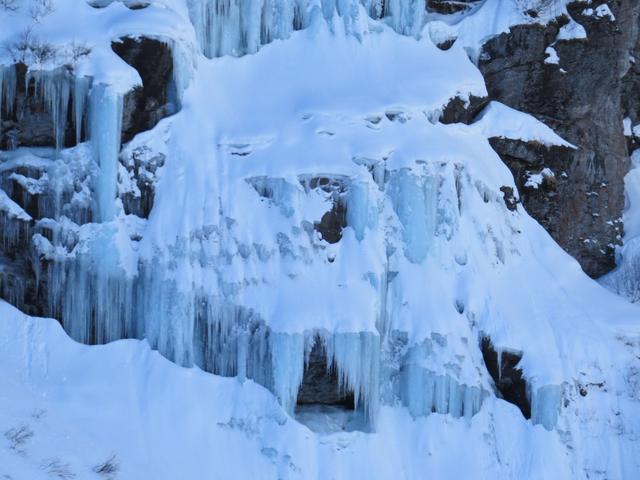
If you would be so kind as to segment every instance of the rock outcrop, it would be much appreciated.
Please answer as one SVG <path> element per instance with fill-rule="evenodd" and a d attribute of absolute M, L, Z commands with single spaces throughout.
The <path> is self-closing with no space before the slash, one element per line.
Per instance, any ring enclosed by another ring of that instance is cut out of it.
<path fill-rule="evenodd" d="M 514 173 L 525 209 L 541 223 L 561 246 L 579 261 L 586 273 L 597 278 L 615 267 L 614 248 L 620 243 L 623 227 L 621 218 L 624 205 L 624 177 L 629 167 L 629 151 L 623 128 L 623 120 L 628 117 L 637 124 L 640 102 L 631 93 L 638 85 L 638 70 L 633 55 L 639 48 L 638 30 L 640 14 L 640 4 L 634 0 L 620 0 L 615 2 L 608 2 L 612 15 L 598 13 L 583 2 L 573 2 L 567 6 L 572 19 L 563 16 L 548 25 L 519 25 L 485 43 L 479 63 L 490 97 L 516 109 L 533 114 L 578 148 L 549 149 L 537 144 L 495 139 L 491 144 Z M 587 36 L 566 34 L 576 22 L 583 26 Z M 530 180 L 532 175 L 540 175 L 544 169 L 549 180 L 542 183 Z"/>

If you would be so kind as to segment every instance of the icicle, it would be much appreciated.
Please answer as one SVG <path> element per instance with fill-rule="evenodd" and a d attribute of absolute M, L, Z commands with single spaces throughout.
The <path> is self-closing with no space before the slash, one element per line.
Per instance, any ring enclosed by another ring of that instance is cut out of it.
<path fill-rule="evenodd" d="M 65 136 L 69 103 L 71 92 L 71 77 L 68 71 L 64 68 L 60 68 L 52 71 L 28 71 L 25 80 L 27 90 L 32 80 L 34 83 L 35 96 L 39 97 L 52 118 L 55 145 L 58 150 L 64 147 Z"/>
<path fill-rule="evenodd" d="M 374 421 L 378 409 L 379 389 L 380 341 L 378 336 L 369 332 L 359 333 L 340 333 L 334 334 L 331 341 L 327 342 L 327 369 L 333 365 L 337 368 L 340 387 L 345 391 L 350 390 L 354 392 L 354 401 L 356 408 L 362 407 L 366 417 L 370 422 Z"/>
<path fill-rule="evenodd" d="M 289 414 L 293 414 L 296 402 L 298 390 L 302 382 L 304 371 L 305 342 L 302 334 L 273 333 L 271 337 L 273 382 L 273 391 L 279 399 L 284 410 Z"/>
<path fill-rule="evenodd" d="M 84 124 L 85 107 L 86 101 L 91 83 L 91 79 L 87 77 L 76 77 L 74 85 L 73 94 L 74 115 L 75 135 L 76 144 L 80 143 L 82 139 L 82 132 Z"/>
<path fill-rule="evenodd" d="M 120 147 L 122 118 L 122 97 L 113 91 L 109 86 L 102 84 L 92 86 L 90 100 L 90 113 L 89 130 L 94 152 L 94 157 L 100 169 L 99 175 L 95 180 L 96 199 L 95 216 L 96 221 L 103 222 L 112 220 L 115 215 L 118 155 Z"/>

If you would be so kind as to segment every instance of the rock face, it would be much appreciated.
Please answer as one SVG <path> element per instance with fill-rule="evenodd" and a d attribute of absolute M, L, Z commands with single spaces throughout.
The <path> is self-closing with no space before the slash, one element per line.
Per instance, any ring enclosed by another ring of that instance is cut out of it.
<path fill-rule="evenodd" d="M 629 167 L 629 150 L 623 131 L 623 119 L 629 116 L 634 123 L 638 121 L 640 102 L 631 93 L 638 83 L 638 68 L 632 60 L 639 47 L 638 31 L 640 4 L 635 0 L 608 2 L 615 19 L 608 15 L 597 15 L 582 2 L 570 3 L 568 10 L 573 19 L 562 17 L 547 26 L 525 25 L 513 27 L 510 32 L 491 39 L 484 46 L 479 65 L 485 79 L 490 97 L 516 109 L 533 114 L 578 148 L 548 150 L 540 145 L 494 139 L 493 146 L 513 172 L 521 194 L 521 199 L 528 212 L 541 223 L 562 247 L 579 261 L 586 273 L 593 277 L 599 277 L 614 268 L 614 247 L 620 243 L 623 227 L 621 217 L 624 206 L 624 177 Z M 561 28 L 575 19 L 586 31 L 586 38 L 559 39 Z M 531 181 L 531 175 L 539 174 L 547 168 L 543 183 Z M 554 51 L 559 59 L 554 63 Z"/>
<path fill-rule="evenodd" d="M 464 11 L 468 9 L 475 4 L 480 3 L 479 0 L 428 0 L 427 5 L 427 10 L 443 14 L 450 14 Z"/>

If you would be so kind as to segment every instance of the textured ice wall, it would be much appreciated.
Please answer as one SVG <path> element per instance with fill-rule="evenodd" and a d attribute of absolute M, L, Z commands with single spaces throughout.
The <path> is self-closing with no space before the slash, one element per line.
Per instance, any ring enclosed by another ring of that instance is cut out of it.
<path fill-rule="evenodd" d="M 366 30 L 367 16 L 376 19 L 384 19 L 400 34 L 419 36 L 426 10 L 425 0 L 396 0 L 385 2 L 381 0 L 188 0 L 190 16 L 193 22 L 197 37 L 205 55 L 210 58 L 225 55 L 239 56 L 254 53 L 262 46 L 276 40 L 288 38 L 293 31 L 309 27 L 313 22 L 322 18 L 328 23 L 342 22 L 345 30 L 356 35 L 362 35 Z"/>

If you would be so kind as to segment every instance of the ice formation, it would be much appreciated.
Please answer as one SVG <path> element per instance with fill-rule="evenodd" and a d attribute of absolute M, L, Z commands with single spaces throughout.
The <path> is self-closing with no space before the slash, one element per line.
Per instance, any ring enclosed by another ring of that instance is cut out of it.
<path fill-rule="evenodd" d="M 151 347 L 179 365 L 266 386 L 287 414 L 292 416 L 314 342 L 321 341 L 328 370 L 336 371 L 340 389 L 354 393 L 354 407 L 366 417 L 368 431 L 378 429 L 384 409 L 403 405 L 413 418 L 445 413 L 470 425 L 504 409 L 479 349 L 485 335 L 499 348 L 524 352 L 518 367 L 527 381 L 532 421 L 551 432 L 571 429 L 562 411 L 580 369 L 607 363 L 616 325 L 629 325 L 638 312 L 585 277 L 578 267 L 521 208 L 507 209 L 501 187 L 515 188 L 513 178 L 489 144 L 489 137 L 517 138 L 552 145 L 572 146 L 536 120 L 494 102 L 470 125 L 440 123 L 440 115 L 451 100 L 487 96 L 483 79 L 465 51 L 479 31 L 454 31 L 465 41 L 444 52 L 430 38 L 464 26 L 426 25 L 425 2 L 353 0 L 193 0 L 173 2 L 156 1 L 142 9 L 130 10 L 117 1 L 100 9 L 83 6 L 83 16 L 123 21 L 99 23 L 108 42 L 92 37 L 94 52 L 76 69 L 29 69 L 26 77 L 52 117 L 55 142 L 49 149 L 21 148 L 0 153 L 0 196 L 3 250 L 16 250 L 23 238 L 31 238 L 28 257 L 37 279 L 34 296 L 45 296 L 43 314 L 57 318 L 70 336 L 81 343 L 102 344 L 125 338 L 145 339 Z M 182 110 L 121 146 L 124 95 L 137 82 L 136 73 L 110 51 L 111 40 L 145 34 L 170 41 Z M 148 218 L 127 213 L 125 192 L 144 195 L 127 171 L 133 165 L 146 173 L 152 196 Z M 16 92 L 15 68 L 1 66 L 2 114 L 11 115 Z M 0 289 L 15 305 L 26 305 L 27 286 L 0 269 Z M 17 203 L 10 189 L 16 183 L 38 203 L 32 216 Z M 3 175 L 17 165 L 38 177 L 36 181 Z M 578 352 L 566 339 L 579 335 L 590 347 Z M 73 141 L 64 136 L 71 118 Z M 483 13 L 502 2 L 485 2 Z"/>
<path fill-rule="evenodd" d="M 323 17 L 329 24 L 335 21 L 342 22 L 344 30 L 357 35 L 364 33 L 367 15 L 374 19 L 384 19 L 400 34 L 419 36 L 426 10 L 425 0 L 395 0 L 387 2 L 380 0 L 188 0 L 189 12 L 203 53 L 209 58 L 230 55 L 238 56 L 254 53 L 262 46 L 276 40 L 288 38 L 294 31 L 309 27 L 316 17 Z"/>

